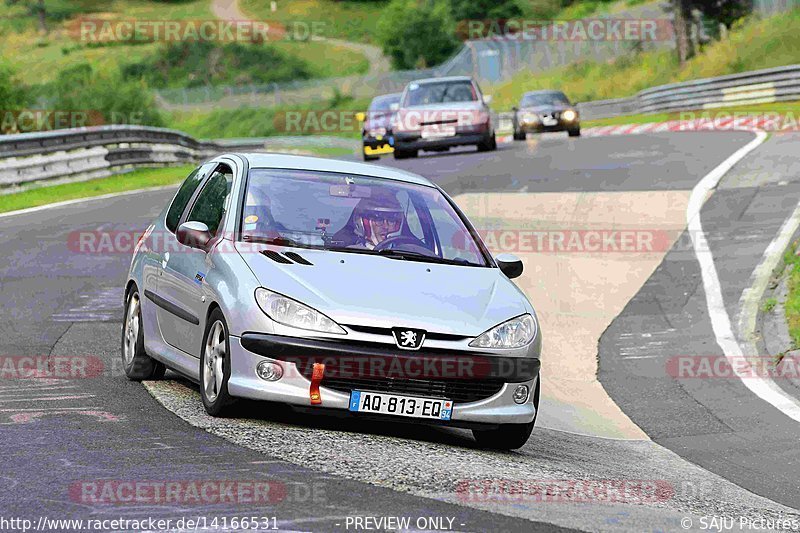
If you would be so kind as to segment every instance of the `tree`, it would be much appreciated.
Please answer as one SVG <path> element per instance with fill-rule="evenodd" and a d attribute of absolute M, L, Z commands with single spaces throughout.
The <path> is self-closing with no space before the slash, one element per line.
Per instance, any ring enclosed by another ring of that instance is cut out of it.
<path fill-rule="evenodd" d="M 40 31 L 47 33 L 48 29 L 46 19 L 47 14 L 44 0 L 6 0 L 6 3 L 11 6 L 16 5 L 21 5 L 25 7 L 30 15 L 38 17 L 37 18 Z"/>
<path fill-rule="evenodd" d="M 455 21 L 470 20 L 505 19 L 523 16 L 523 10 L 518 0 L 450 0 L 452 15 Z"/>
<path fill-rule="evenodd" d="M 423 68 L 435 65 L 444 61 L 457 49 L 458 41 L 454 34 L 455 26 L 450 10 L 449 0 L 393 0 L 382 14 L 378 24 L 378 39 L 382 45 L 385 54 L 391 58 L 394 66 L 399 69 Z"/>

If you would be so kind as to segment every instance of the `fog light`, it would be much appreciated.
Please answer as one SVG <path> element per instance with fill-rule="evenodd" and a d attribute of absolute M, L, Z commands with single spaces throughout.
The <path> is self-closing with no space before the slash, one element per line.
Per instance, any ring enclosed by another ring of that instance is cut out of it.
<path fill-rule="evenodd" d="M 257 365 L 256 372 L 261 379 L 268 381 L 278 381 L 283 375 L 283 369 L 279 364 L 266 361 L 262 361 Z"/>
<path fill-rule="evenodd" d="M 515 390 L 513 396 L 514 400 L 517 404 L 521 404 L 526 402 L 528 398 L 529 390 L 526 385 L 518 385 Z"/>

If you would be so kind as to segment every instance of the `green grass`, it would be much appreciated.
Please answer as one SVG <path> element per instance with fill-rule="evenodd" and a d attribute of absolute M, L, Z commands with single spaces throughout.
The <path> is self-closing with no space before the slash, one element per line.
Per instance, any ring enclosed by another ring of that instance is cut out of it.
<path fill-rule="evenodd" d="M 561 89 L 574 101 L 597 100 L 630 96 L 644 89 L 662 84 L 792 64 L 798 61 L 797 51 L 800 47 L 800 34 L 795 30 L 800 24 L 800 9 L 763 20 L 752 19 L 742 27 L 733 31 L 728 39 L 711 44 L 684 66 L 680 67 L 674 52 L 669 50 L 632 54 L 607 62 L 581 61 L 556 69 L 540 72 L 524 71 L 507 82 L 495 86 L 485 92 L 493 95 L 493 107 L 498 110 L 507 110 L 516 105 L 524 92 L 539 89 Z"/>
<path fill-rule="evenodd" d="M 777 300 L 774 298 L 767 298 L 762 304 L 761 309 L 764 313 L 768 313 L 772 311 L 777 305 Z"/>
<path fill-rule="evenodd" d="M 283 128 L 281 118 L 286 111 L 319 112 L 330 110 L 342 111 L 347 119 L 352 113 L 365 110 L 369 104 L 369 99 L 355 99 L 344 98 L 339 101 L 324 101 L 296 106 L 263 107 L 259 108 L 245 107 L 238 109 L 222 109 L 209 112 L 173 112 L 167 118 L 169 127 L 177 129 L 199 138 L 232 138 L 281 136 L 288 135 L 292 136 L 301 134 L 295 131 L 287 131 Z M 307 131 L 303 134 L 316 135 L 332 135 L 353 138 L 360 138 L 360 129 L 356 123 L 350 131 Z"/>
<path fill-rule="evenodd" d="M 112 193 L 175 184 L 181 182 L 192 170 L 193 166 L 179 166 L 166 168 L 141 169 L 128 173 L 86 181 L 39 187 L 16 193 L 0 195 L 0 212 L 6 212 L 33 207 L 68 200 L 97 196 Z"/>
<path fill-rule="evenodd" d="M 347 0 L 305 0 L 279 1 L 277 11 L 272 13 L 269 0 L 240 0 L 241 9 L 249 16 L 268 21 L 276 21 L 290 27 L 294 23 L 310 24 L 314 22 L 321 23 L 321 32 L 324 37 L 341 39 L 358 42 L 376 43 L 377 21 L 389 1 Z"/>
<path fill-rule="evenodd" d="M 48 22 L 50 32 L 46 35 L 39 34 L 34 17 L 25 16 L 25 11 L 18 6 L 8 6 L 0 0 L 0 17 L 13 17 L 9 19 L 0 18 L 0 47 L 4 61 L 16 71 L 27 85 L 43 84 L 53 81 L 61 70 L 83 63 L 89 63 L 95 71 L 110 71 L 131 63 L 146 63 L 160 51 L 164 43 L 116 44 L 112 46 L 100 46 L 82 41 L 68 28 L 74 28 L 76 18 L 83 17 L 92 19 L 157 21 L 166 20 L 206 20 L 215 19 L 210 9 L 210 0 L 157 1 L 153 0 L 113 0 L 103 3 L 89 0 L 48 0 L 47 5 L 51 10 Z M 277 41 L 269 44 L 306 63 L 312 77 L 340 76 L 364 73 L 369 67 L 367 59 L 358 51 L 322 42 Z M 364 11 L 369 14 L 372 3 L 364 3 Z M 320 19 L 328 20 L 326 13 L 320 13 Z"/>
<path fill-rule="evenodd" d="M 720 116 L 724 114 L 743 113 L 776 113 L 790 115 L 796 117 L 800 106 L 800 101 L 780 102 L 751 105 L 743 105 L 711 109 L 691 111 L 680 113 L 663 113 L 628 115 L 582 121 L 582 127 L 587 128 L 591 127 L 662 122 L 674 120 L 685 120 L 693 118 L 699 118 Z M 694 113 L 694 115 L 687 114 Z"/>
<path fill-rule="evenodd" d="M 800 257 L 796 253 L 799 242 L 795 241 L 784 254 L 784 261 L 788 270 L 788 294 L 784 306 L 786 318 L 793 350 L 800 347 Z"/>

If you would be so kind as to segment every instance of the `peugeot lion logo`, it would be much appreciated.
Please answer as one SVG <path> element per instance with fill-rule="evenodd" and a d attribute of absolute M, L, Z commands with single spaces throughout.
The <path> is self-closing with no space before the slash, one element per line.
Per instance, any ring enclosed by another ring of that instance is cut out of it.
<path fill-rule="evenodd" d="M 424 341 L 426 332 L 424 330 L 420 330 L 404 328 L 393 328 L 392 330 L 397 346 L 402 349 L 411 350 L 418 350 Z"/>

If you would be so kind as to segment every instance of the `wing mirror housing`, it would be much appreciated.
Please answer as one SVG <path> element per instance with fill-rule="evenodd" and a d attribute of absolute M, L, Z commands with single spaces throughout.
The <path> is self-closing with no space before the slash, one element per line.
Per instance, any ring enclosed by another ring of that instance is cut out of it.
<path fill-rule="evenodd" d="M 189 247 L 206 251 L 209 242 L 212 237 L 206 224 L 198 221 L 192 221 L 186 222 L 180 225 L 176 233 L 176 239 L 182 244 Z"/>
<path fill-rule="evenodd" d="M 520 258 L 512 254 L 504 253 L 498 255 L 495 260 L 499 268 L 510 280 L 518 277 L 523 273 L 523 264 Z"/>
<path fill-rule="evenodd" d="M 366 119 L 366 113 L 364 112 L 357 112 L 355 116 L 358 122 L 363 123 Z"/>
<path fill-rule="evenodd" d="M 492 96 L 490 95 L 484 95 L 483 98 L 484 103 L 487 105 L 489 105 L 490 104 L 492 100 Z"/>

